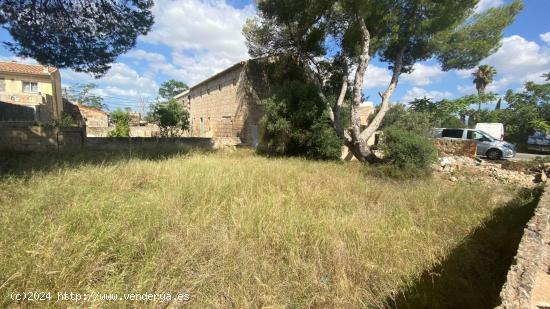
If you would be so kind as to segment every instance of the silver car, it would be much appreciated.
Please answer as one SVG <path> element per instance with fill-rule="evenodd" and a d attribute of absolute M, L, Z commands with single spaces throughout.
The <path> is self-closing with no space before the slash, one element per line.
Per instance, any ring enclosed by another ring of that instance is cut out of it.
<path fill-rule="evenodd" d="M 494 160 L 504 158 L 514 158 L 516 153 L 514 144 L 504 141 L 500 141 L 483 131 L 474 129 L 444 128 L 435 129 L 434 136 L 436 138 L 445 138 L 469 140 L 474 141 L 477 145 L 477 151 L 478 155 L 487 156 L 489 159 Z"/>

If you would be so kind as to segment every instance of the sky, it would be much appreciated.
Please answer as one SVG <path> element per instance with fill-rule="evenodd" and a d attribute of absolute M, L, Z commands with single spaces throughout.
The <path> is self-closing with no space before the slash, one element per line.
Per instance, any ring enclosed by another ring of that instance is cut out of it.
<path fill-rule="evenodd" d="M 252 0 L 155 0 L 153 11 L 156 23 L 147 35 L 139 37 L 137 45 L 127 53 L 119 56 L 108 73 L 100 79 L 95 79 L 90 75 L 65 69 L 61 71 L 63 87 L 69 87 L 76 83 L 94 82 L 99 86 L 95 92 L 103 97 L 110 110 L 128 107 L 139 112 L 145 102 L 155 101 L 160 83 L 170 79 L 182 80 L 191 86 L 236 63 L 249 58 L 242 31 L 243 22 L 255 15 L 255 8 Z M 498 72 L 493 83 L 488 86 L 488 91 L 504 94 L 507 89 L 520 90 L 526 81 L 542 82 L 541 73 L 550 72 L 550 0 L 524 0 L 525 7 L 511 26 L 506 29 L 499 49 L 480 63 L 493 65 Z M 415 64 L 413 73 L 402 76 L 392 101 L 405 103 L 424 96 L 438 100 L 476 93 L 470 70 L 443 72 L 435 59 Z M 375 59 L 370 63 L 365 79 L 363 94 L 377 105 L 379 98 L 377 93 L 383 91 L 390 78 L 390 72 L 385 64 Z M 19 59 L 0 44 L 0 59 L 32 63 L 33 59 Z M 481 0 L 476 10 L 480 11 L 509 2 L 511 0 Z M 0 41 L 11 41 L 11 37 L 4 29 L 0 29 Z"/>

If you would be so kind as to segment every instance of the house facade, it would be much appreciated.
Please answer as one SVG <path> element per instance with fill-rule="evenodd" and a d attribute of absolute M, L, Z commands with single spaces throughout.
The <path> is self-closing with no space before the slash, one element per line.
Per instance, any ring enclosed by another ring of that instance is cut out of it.
<path fill-rule="evenodd" d="M 262 115 L 262 111 L 258 103 L 261 96 L 262 87 L 257 84 L 265 84 L 256 76 L 257 68 L 263 60 L 252 60 L 240 62 L 221 72 L 197 84 L 174 98 L 189 110 L 191 124 L 190 135 L 196 137 L 234 137 L 239 138 L 243 144 L 257 146 L 261 134 L 259 124 Z"/>
<path fill-rule="evenodd" d="M 88 107 L 81 104 L 76 104 L 83 120 L 84 120 L 85 124 L 87 128 L 105 128 L 109 126 L 109 117 L 108 113 L 104 112 L 104 111 Z"/>
<path fill-rule="evenodd" d="M 41 122 L 46 123 L 51 121 L 60 119 L 63 111 L 63 105 L 61 83 L 61 77 L 58 69 L 39 65 L 33 65 L 11 62 L 0 61 L 0 121 L 20 121 Z"/>

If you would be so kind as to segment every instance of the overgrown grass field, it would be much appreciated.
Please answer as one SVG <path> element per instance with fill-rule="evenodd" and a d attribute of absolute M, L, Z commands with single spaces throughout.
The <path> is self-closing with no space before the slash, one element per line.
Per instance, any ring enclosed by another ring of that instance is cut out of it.
<path fill-rule="evenodd" d="M 244 150 L 231 153 L 192 153 L 156 157 L 128 155 L 78 154 L 70 158 L 52 154 L 6 155 L 0 185 L 0 307 L 18 304 L 8 296 L 14 291 L 55 291 L 54 301 L 33 304 L 42 307 L 130 307 L 149 306 L 166 307 L 167 303 L 122 302 L 78 303 L 56 301 L 57 292 L 102 293 L 190 293 L 191 300 L 183 304 L 173 302 L 169 306 L 254 308 L 258 307 L 321 308 L 381 307 L 410 306 L 412 300 L 419 306 L 452 307 L 458 300 L 481 307 L 493 305 L 508 268 L 523 227 L 532 210 L 533 195 L 506 187 L 447 182 L 434 179 L 399 182 L 369 177 L 364 167 L 356 163 L 322 162 L 283 158 L 265 158 Z M 436 285 L 423 282 L 427 275 L 434 282 L 444 280 Z M 449 267 L 450 256 L 461 254 Z M 462 290 L 453 291 L 455 280 Z"/>

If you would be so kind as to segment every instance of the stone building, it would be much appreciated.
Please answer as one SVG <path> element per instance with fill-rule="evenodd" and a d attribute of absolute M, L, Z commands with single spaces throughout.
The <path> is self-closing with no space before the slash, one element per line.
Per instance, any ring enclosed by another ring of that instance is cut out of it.
<path fill-rule="evenodd" d="M 263 112 L 258 104 L 268 85 L 266 77 L 262 75 L 262 67 L 267 62 L 273 62 L 268 59 L 256 59 L 240 62 L 217 74 L 199 83 L 174 98 L 189 110 L 191 126 L 190 135 L 197 137 L 234 137 L 239 138 L 243 144 L 257 146 L 260 136 L 259 122 Z"/>
<path fill-rule="evenodd" d="M 61 119 L 63 108 L 63 102 L 61 94 L 61 78 L 58 68 L 36 65 L 24 64 L 11 61 L 0 61 L 0 121 L 10 121 L 41 122 L 45 123 L 55 120 Z"/>
<path fill-rule="evenodd" d="M 109 126 L 109 117 L 108 113 L 104 112 L 104 111 L 89 107 L 85 106 L 81 104 L 76 104 L 81 115 L 83 120 L 84 120 L 87 128 L 94 127 L 98 127 L 100 128 Z"/>

